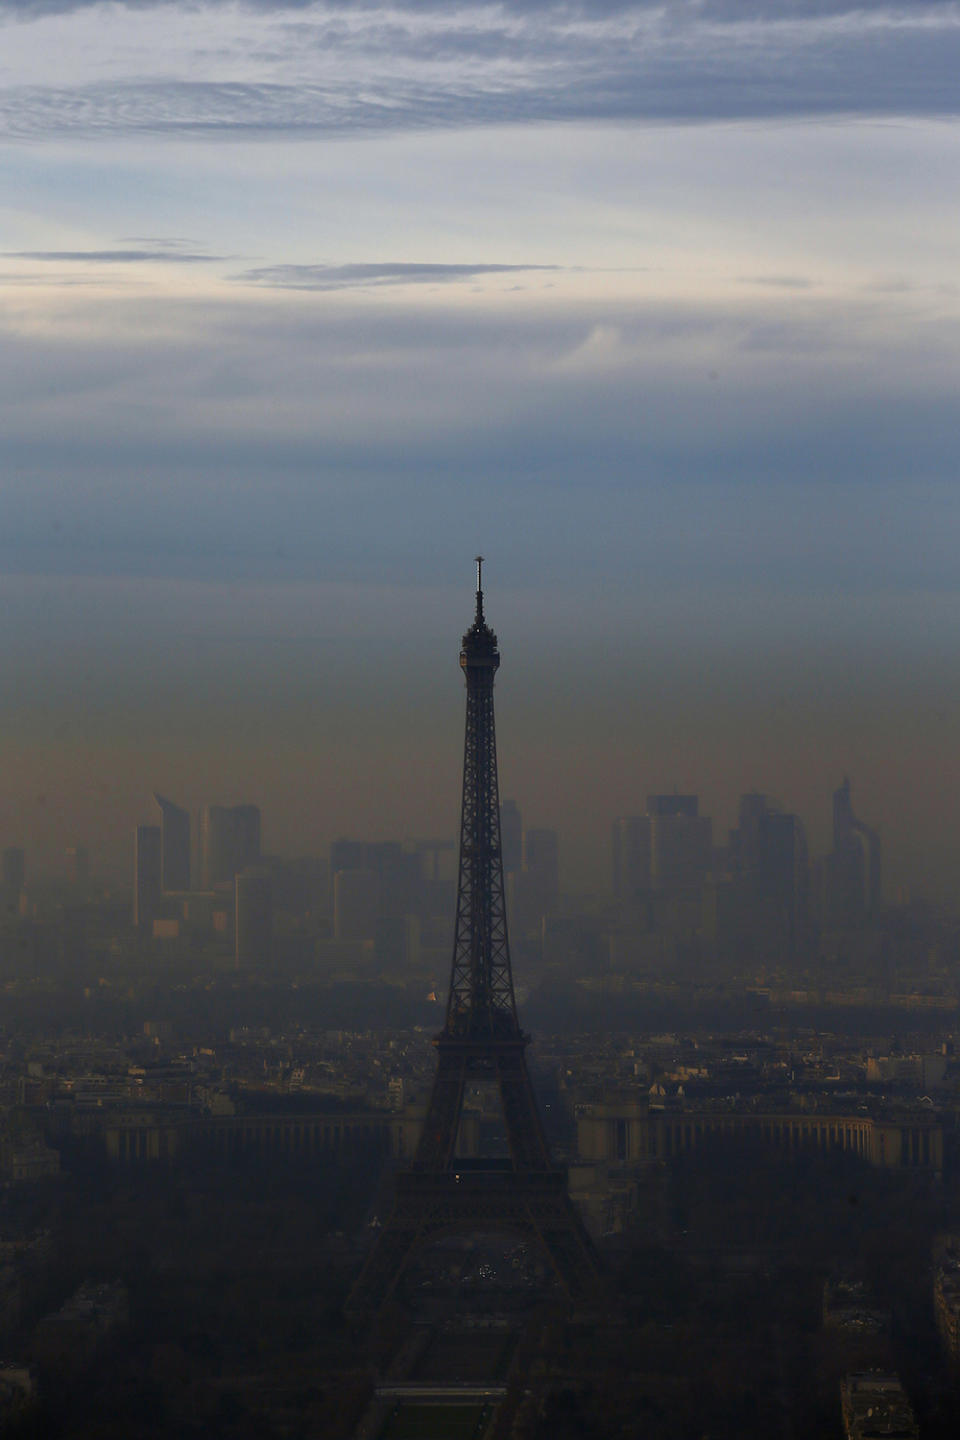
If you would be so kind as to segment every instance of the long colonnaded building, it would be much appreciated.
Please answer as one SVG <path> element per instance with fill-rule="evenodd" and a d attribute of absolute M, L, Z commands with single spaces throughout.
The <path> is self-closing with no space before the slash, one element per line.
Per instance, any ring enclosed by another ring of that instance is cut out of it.
<path fill-rule="evenodd" d="M 925 1110 L 876 1115 L 823 1110 L 797 1111 L 651 1109 L 645 1095 L 627 1090 L 602 1092 L 597 1096 L 574 1099 L 578 1153 L 581 1161 L 627 1162 L 649 1158 L 668 1159 L 718 1140 L 761 1142 L 791 1151 L 811 1148 L 849 1151 L 880 1168 L 907 1168 L 941 1173 L 943 1168 L 943 1127 L 935 1115 Z"/>
<path fill-rule="evenodd" d="M 628 1163 L 648 1159 L 668 1160 L 711 1143 L 752 1141 L 792 1152 L 811 1149 L 848 1151 L 875 1166 L 939 1174 L 943 1170 L 944 1134 L 940 1120 L 928 1111 L 905 1111 L 882 1115 L 816 1111 L 651 1110 L 646 1096 L 626 1089 L 574 1099 L 577 1151 L 580 1162 Z M 370 1109 L 350 1111 L 281 1111 L 232 1115 L 206 1115 L 187 1108 L 136 1106 L 99 1111 L 94 1123 L 110 1158 L 119 1161 L 171 1160 L 186 1151 L 227 1158 L 253 1152 L 305 1158 L 345 1156 L 372 1147 L 387 1157 L 403 1161 L 415 1153 L 425 1107 L 414 1103 L 401 1111 Z M 460 1153 L 470 1156 L 479 1146 L 480 1118 L 467 1111 L 462 1118 Z"/>

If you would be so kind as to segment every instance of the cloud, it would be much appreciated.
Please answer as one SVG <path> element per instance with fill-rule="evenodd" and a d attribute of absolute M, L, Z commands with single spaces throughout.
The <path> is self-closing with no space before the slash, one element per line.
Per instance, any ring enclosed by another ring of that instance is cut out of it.
<path fill-rule="evenodd" d="M 556 271 L 563 268 L 555 265 L 512 264 L 457 264 L 387 262 L 332 265 L 284 264 L 247 270 L 233 277 L 238 282 L 281 289 L 325 291 L 395 285 L 415 285 L 445 283 L 484 276 L 530 272 Z"/>
<path fill-rule="evenodd" d="M 0 252 L 0 258 L 28 260 L 38 262 L 63 263 L 124 264 L 155 262 L 187 264 L 208 263 L 223 260 L 222 256 L 197 252 L 188 252 L 173 248 L 152 249 L 106 249 L 102 250 L 26 251 L 10 251 Z"/>
<path fill-rule="evenodd" d="M 247 139 L 266 134 L 335 135 L 588 119 L 691 121 L 794 115 L 954 115 L 960 102 L 960 10 L 952 3 L 846 5 L 839 0 L 759 0 L 749 5 L 722 0 L 673 4 L 557 3 L 350 5 L 112 6 L 108 33 L 99 7 L 48 8 L 46 0 L 9 2 L 0 10 L 6 71 L 0 70 L 0 135 L 32 139 L 47 135 L 180 134 Z"/>
<path fill-rule="evenodd" d="M 890 310 L 895 296 L 838 307 L 834 300 L 763 293 L 746 306 L 624 302 L 489 307 L 417 305 L 414 291 L 387 304 L 346 294 L 339 306 L 290 305 L 265 294 L 257 305 L 115 298 L 109 309 L 71 297 L 60 316 L 38 331 L 0 330 L 0 426 L 5 438 L 3 566 L 205 575 L 239 566 L 247 573 L 314 574 L 407 563 L 411 554 L 458 543 L 477 528 L 478 544 L 493 522 L 511 548 L 536 545 L 597 575 L 629 573 L 644 538 L 667 510 L 681 533 L 702 528 L 704 564 L 712 547 L 753 554 L 750 515 L 803 512 L 803 494 L 813 493 L 810 545 L 788 572 L 799 583 L 828 543 L 836 507 L 862 508 L 874 535 L 870 491 L 889 496 L 889 544 L 876 542 L 877 575 L 904 573 L 897 526 L 926 537 L 911 553 L 911 575 L 941 580 L 955 573 L 951 524 L 937 522 L 937 544 L 922 514 L 924 486 L 954 493 L 956 327 Z M 646 546 L 642 564 L 660 571 L 668 560 Z M 868 547 L 856 562 L 869 572 Z"/>
<path fill-rule="evenodd" d="M 751 0 L 670 0 L 669 14 L 676 23 L 693 17 L 719 23 L 739 23 L 745 20 L 772 20 L 903 14 L 907 7 L 895 0 Z M 553 12 L 571 21 L 616 17 L 633 12 L 665 12 L 664 0 L 497 0 L 496 8 L 511 17 L 536 17 Z M 394 0 L 386 7 L 382 0 L 353 0 L 349 8 L 355 12 L 377 12 L 388 8 L 391 14 L 428 15 L 467 9 L 471 14 L 492 4 L 457 4 L 447 0 Z M 102 0 L 0 0 L 0 14 L 22 19 L 42 18 L 102 6 Z M 207 9 L 228 8 L 280 14 L 321 8 L 314 0 L 241 0 L 205 0 Z M 122 0 L 113 8 L 141 11 L 175 7 L 170 0 Z M 955 8 L 955 0 L 923 0 L 924 11 L 948 11 Z M 321 7 L 339 11 L 345 7 L 333 5 Z"/>

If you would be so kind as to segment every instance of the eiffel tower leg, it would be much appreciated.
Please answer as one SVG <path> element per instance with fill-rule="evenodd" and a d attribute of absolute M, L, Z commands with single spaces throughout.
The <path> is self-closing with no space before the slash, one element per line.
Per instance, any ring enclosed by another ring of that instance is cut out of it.
<path fill-rule="evenodd" d="M 441 1045 L 439 1049 L 438 1062 L 430 1099 L 414 1163 L 416 1167 L 431 1170 L 447 1170 L 453 1162 L 462 1108 L 467 1065 L 463 1052 L 446 1049 Z"/>
<path fill-rule="evenodd" d="M 567 1196 L 564 1204 L 552 1215 L 542 1217 L 536 1227 L 541 1244 L 549 1256 L 563 1289 L 574 1300 L 582 1299 L 596 1292 L 598 1284 L 597 1262 L 593 1246 L 580 1218 Z"/>
<path fill-rule="evenodd" d="M 551 1162 L 524 1055 L 524 1041 L 514 1045 L 498 1049 L 496 1060 L 496 1076 L 499 1086 L 503 1114 L 511 1158 L 517 1170 L 549 1169 Z"/>
<path fill-rule="evenodd" d="M 377 1312 L 391 1297 L 413 1252 L 421 1245 L 424 1237 L 424 1216 L 417 1217 L 409 1213 L 409 1206 L 404 1206 L 398 1201 L 366 1260 L 343 1309 L 349 1317 L 357 1318 Z"/>

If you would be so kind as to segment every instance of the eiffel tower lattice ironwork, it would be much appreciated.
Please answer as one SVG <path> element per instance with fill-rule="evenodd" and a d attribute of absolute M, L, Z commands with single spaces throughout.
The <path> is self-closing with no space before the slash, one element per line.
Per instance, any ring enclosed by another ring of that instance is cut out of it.
<path fill-rule="evenodd" d="M 347 1311 L 358 1315 L 376 1310 L 390 1297 L 413 1253 L 445 1232 L 506 1229 L 523 1234 L 549 1261 L 561 1291 L 574 1300 L 586 1297 L 597 1286 L 597 1264 L 592 1245 L 567 1193 L 565 1168 L 551 1161 L 525 1058 L 529 1037 L 520 1029 L 512 979 L 505 909 L 493 696 L 494 678 L 500 662 L 496 636 L 486 622 L 483 608 L 482 557 L 477 558 L 476 618 L 464 637 L 459 661 L 466 680 L 466 722 L 456 923 L 451 977 L 444 1028 L 436 1038 L 437 1069 L 420 1139 L 412 1164 L 395 1175 L 393 1207 L 350 1295 Z M 492 1083 L 499 1091 L 510 1158 L 465 1160 L 455 1155 L 466 1087 L 479 1082 Z"/>

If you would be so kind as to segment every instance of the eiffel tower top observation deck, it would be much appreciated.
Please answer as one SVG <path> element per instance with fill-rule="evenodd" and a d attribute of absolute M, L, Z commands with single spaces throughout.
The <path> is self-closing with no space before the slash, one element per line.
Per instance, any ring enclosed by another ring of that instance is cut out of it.
<path fill-rule="evenodd" d="M 497 637 L 484 618 L 482 580 L 483 556 L 477 556 L 476 618 L 463 638 L 460 659 L 466 682 L 466 717 L 457 904 L 452 970 L 444 1030 L 439 1038 L 460 1041 L 523 1040 L 517 1016 L 510 962 L 505 908 L 493 692 L 495 674 L 500 664 Z"/>

